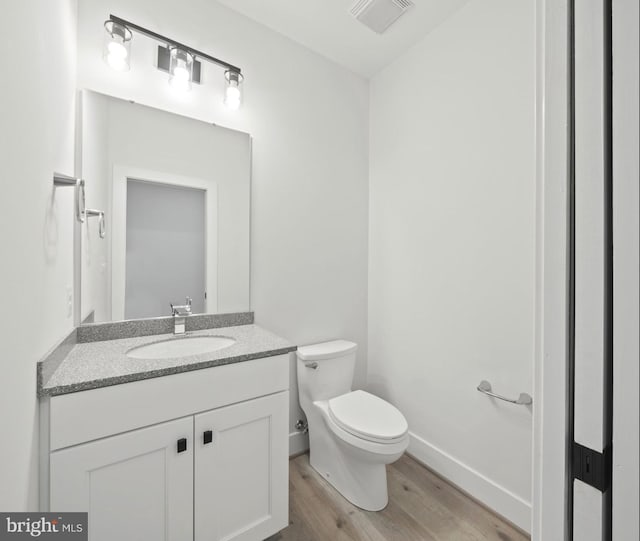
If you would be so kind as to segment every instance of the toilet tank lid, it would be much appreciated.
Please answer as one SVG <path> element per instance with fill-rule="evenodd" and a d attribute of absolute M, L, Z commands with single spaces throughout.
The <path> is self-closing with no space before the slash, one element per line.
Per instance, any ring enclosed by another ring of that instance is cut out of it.
<path fill-rule="evenodd" d="M 356 343 L 344 340 L 335 340 L 331 341 L 299 347 L 298 346 L 297 353 L 298 358 L 305 361 L 326 359 L 343 356 L 353 352 L 358 348 Z"/>

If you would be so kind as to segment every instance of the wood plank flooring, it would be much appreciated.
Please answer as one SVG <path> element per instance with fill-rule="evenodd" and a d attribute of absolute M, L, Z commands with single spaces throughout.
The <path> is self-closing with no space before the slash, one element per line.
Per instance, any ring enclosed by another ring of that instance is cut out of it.
<path fill-rule="evenodd" d="M 388 467 L 389 504 L 382 512 L 365 512 L 347 501 L 311 468 L 308 454 L 304 454 L 290 461 L 290 526 L 267 541 L 523 541 L 530 539 L 519 531 L 440 478 L 407 455 Z"/>

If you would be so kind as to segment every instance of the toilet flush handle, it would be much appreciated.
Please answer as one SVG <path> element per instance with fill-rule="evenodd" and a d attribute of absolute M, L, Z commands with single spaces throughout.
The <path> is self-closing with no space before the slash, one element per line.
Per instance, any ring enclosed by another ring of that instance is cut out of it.
<path fill-rule="evenodd" d="M 312 362 L 308 363 L 305 363 L 305 367 L 310 368 L 316 370 L 318 367 L 318 363 L 316 362 Z"/>

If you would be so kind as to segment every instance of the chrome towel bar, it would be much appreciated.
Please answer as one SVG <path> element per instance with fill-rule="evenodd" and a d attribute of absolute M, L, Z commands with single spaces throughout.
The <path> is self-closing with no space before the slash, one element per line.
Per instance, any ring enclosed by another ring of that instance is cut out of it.
<path fill-rule="evenodd" d="M 494 398 L 518 405 L 531 405 L 533 401 L 531 396 L 526 393 L 521 393 L 517 399 L 512 399 L 493 393 L 491 385 L 487 380 L 482 380 L 477 387 L 478 391 Z"/>
<path fill-rule="evenodd" d="M 55 186 L 76 186 L 82 179 L 58 173 L 54 173 L 53 180 Z"/>

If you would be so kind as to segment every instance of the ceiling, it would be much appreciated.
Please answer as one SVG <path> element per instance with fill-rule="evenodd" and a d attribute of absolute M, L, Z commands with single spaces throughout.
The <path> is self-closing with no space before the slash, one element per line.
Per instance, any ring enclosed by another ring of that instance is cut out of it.
<path fill-rule="evenodd" d="M 356 20 L 349 12 L 357 0 L 218 0 L 218 2 L 299 43 L 360 75 L 369 78 L 390 63 L 470 0 L 411 0 L 416 4 L 403 15 L 382 35 L 377 34 Z"/>

